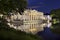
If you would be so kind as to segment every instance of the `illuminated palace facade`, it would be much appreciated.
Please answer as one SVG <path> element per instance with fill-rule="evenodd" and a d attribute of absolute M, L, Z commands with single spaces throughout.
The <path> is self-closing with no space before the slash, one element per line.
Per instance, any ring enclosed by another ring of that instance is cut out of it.
<path fill-rule="evenodd" d="M 10 19 L 8 20 L 10 20 L 8 24 L 9 25 L 11 25 L 9 26 L 18 30 L 24 31 L 28 33 L 33 33 L 34 34 L 40 31 L 43 31 L 44 29 L 44 27 L 46 27 L 48 23 L 48 19 L 47 16 L 44 15 L 43 12 L 39 12 L 35 10 L 25 10 L 21 16 L 19 13 L 11 15 Z"/>

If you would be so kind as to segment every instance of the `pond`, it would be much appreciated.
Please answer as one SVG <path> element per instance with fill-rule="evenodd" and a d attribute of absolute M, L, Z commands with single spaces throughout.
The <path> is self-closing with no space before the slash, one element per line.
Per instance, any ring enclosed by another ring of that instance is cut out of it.
<path fill-rule="evenodd" d="M 51 32 L 50 28 L 46 27 L 45 29 L 44 27 L 44 31 L 38 32 L 38 35 L 43 37 L 44 40 L 60 40 L 60 35 L 55 34 Z"/>

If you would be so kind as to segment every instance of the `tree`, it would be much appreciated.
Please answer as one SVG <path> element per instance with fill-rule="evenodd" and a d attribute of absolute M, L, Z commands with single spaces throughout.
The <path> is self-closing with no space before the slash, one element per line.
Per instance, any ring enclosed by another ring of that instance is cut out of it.
<path fill-rule="evenodd" d="M 3 24 L 6 25 L 8 23 L 6 22 L 7 21 L 5 18 L 5 17 L 10 16 L 10 12 L 14 11 L 13 12 L 15 11 L 21 13 L 26 8 L 27 3 L 26 0 L 0 0 L 0 14 L 3 14 L 3 17 L 0 19 L 1 25 L 0 26 L 2 27 L 3 26 Z M 4 22 L 3 22 L 4 19 Z M 5 23 L 4 23 L 5 22 Z"/>
<path fill-rule="evenodd" d="M 18 11 L 20 13 L 26 8 L 27 4 L 26 0 L 0 0 L 0 13 L 5 14 L 9 14 L 7 13 L 12 12 L 12 10 Z"/>
<path fill-rule="evenodd" d="M 54 27 L 50 30 L 53 30 L 51 31 L 57 34 L 60 34 L 60 9 L 54 9 L 56 10 L 52 10 L 50 13 L 50 14 L 52 17 L 52 27 Z"/>

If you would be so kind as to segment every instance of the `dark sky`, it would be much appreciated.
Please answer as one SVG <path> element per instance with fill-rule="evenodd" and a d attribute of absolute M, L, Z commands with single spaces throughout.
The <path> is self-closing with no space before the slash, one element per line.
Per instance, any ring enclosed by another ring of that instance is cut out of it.
<path fill-rule="evenodd" d="M 45 13 L 49 13 L 52 9 L 56 9 L 60 8 L 60 0 L 27 0 L 28 2 L 27 8 L 39 10 L 37 11 L 41 11 Z"/>

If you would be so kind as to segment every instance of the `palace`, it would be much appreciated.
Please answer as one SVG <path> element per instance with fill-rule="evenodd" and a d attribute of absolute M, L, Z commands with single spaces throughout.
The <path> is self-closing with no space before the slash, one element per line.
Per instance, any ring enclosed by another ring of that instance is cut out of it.
<path fill-rule="evenodd" d="M 43 31 L 45 26 L 46 28 L 51 19 L 51 16 L 49 20 L 46 14 L 45 16 L 43 12 L 39 12 L 35 10 L 27 10 L 29 9 L 25 10 L 22 14 L 21 16 L 18 12 L 10 16 L 11 17 L 6 20 L 10 21 L 8 23 L 9 26 L 18 30 L 24 31 L 28 33 L 33 33 L 34 34 L 40 31 Z"/>

